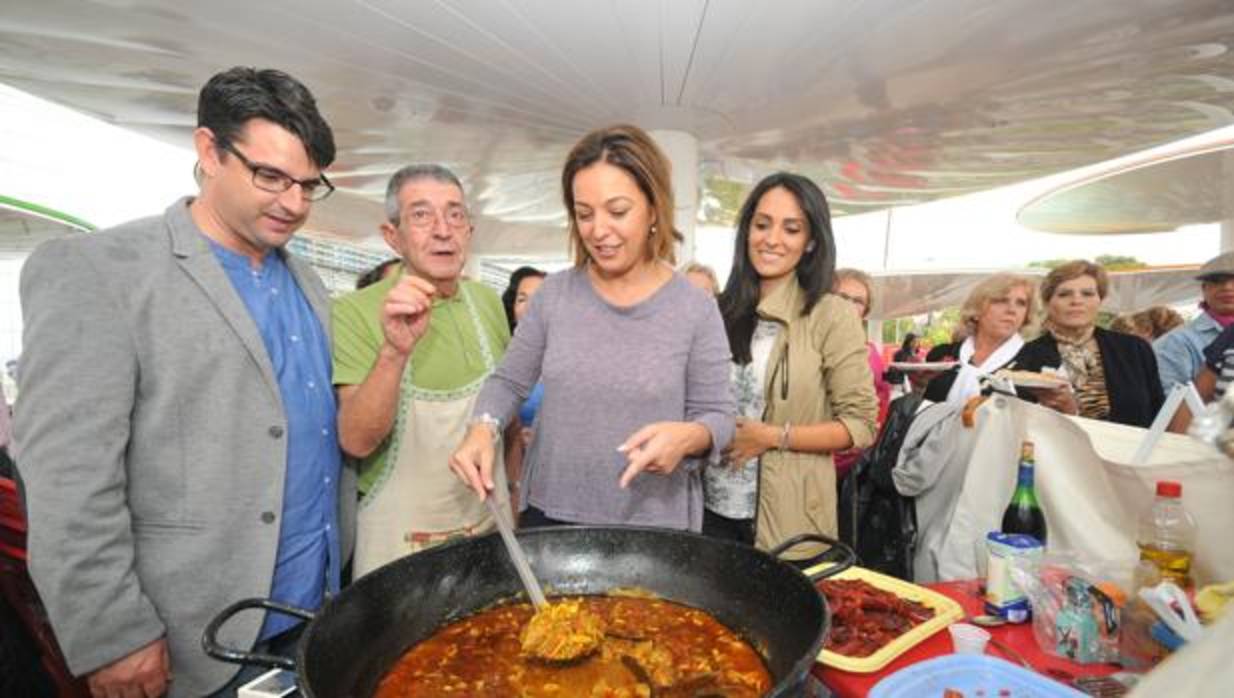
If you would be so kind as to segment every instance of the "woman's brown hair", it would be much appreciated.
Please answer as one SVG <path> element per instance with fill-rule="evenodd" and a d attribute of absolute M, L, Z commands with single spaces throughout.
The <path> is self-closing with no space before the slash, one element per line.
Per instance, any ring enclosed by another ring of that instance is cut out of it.
<path fill-rule="evenodd" d="M 674 202 L 671 181 L 671 166 L 666 156 L 645 131 L 633 125 L 615 125 L 588 133 L 569 152 L 562 173 L 562 187 L 564 203 L 569 221 L 569 238 L 570 250 L 575 266 L 581 267 L 590 259 L 581 238 L 574 209 L 573 180 L 580 171 L 601 161 L 621 169 L 631 176 L 650 203 L 654 216 L 647 244 L 647 260 L 663 260 L 675 265 L 675 244 L 685 239 L 674 227 Z"/>
<path fill-rule="evenodd" d="M 1149 326 L 1151 334 L 1154 339 L 1164 335 L 1186 323 L 1184 318 L 1176 311 L 1168 307 L 1157 305 L 1137 313 L 1137 317 L 1142 317 Z"/>
<path fill-rule="evenodd" d="M 1074 260 L 1054 268 L 1047 274 L 1040 288 L 1041 297 L 1045 304 L 1049 302 L 1060 285 L 1084 276 L 1089 276 L 1095 280 L 1099 298 L 1105 300 L 1108 291 L 1109 279 L 1107 271 L 1100 265 L 1084 260 Z"/>

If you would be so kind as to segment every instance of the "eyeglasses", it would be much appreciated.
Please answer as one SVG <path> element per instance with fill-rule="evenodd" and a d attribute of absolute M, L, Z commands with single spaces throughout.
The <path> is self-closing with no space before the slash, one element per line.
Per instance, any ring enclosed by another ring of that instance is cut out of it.
<path fill-rule="evenodd" d="M 438 211 L 429 205 L 420 205 L 410 209 L 404 214 L 403 219 L 409 227 L 419 230 L 425 230 L 430 229 L 439 216 Z M 441 219 L 446 227 L 457 230 L 467 227 L 470 223 L 468 211 L 463 206 L 456 204 L 448 204 L 440 213 Z"/>
<path fill-rule="evenodd" d="M 228 142 L 220 141 L 221 147 L 235 156 L 251 171 L 253 185 L 259 189 L 273 193 L 281 193 L 290 189 L 293 184 L 298 184 L 305 199 L 316 202 L 326 198 L 336 189 L 323 174 L 316 178 L 298 180 L 278 169 L 265 165 L 255 164 Z"/>
<path fill-rule="evenodd" d="M 836 295 L 864 309 L 868 306 L 868 300 L 864 298 L 854 296 L 838 291 L 834 291 L 835 295 Z"/>

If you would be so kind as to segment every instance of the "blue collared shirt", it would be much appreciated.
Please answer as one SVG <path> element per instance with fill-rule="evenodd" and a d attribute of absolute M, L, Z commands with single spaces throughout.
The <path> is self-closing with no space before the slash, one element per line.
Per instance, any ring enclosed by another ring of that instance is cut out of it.
<path fill-rule="evenodd" d="M 340 553 L 337 515 L 338 485 L 341 463 L 336 424 L 336 405 L 331 383 L 329 347 L 326 334 L 280 253 L 268 253 L 259 267 L 252 267 L 250 260 L 211 241 L 211 247 L 247 308 L 263 340 L 278 383 L 288 428 L 286 473 L 278 550 L 270 598 L 306 609 L 318 609 L 326 592 L 337 592 L 340 578 Z M 275 636 L 300 622 L 297 618 L 272 613 L 267 615 L 258 640 Z"/>
<path fill-rule="evenodd" d="M 1217 338 L 1223 328 L 1208 312 L 1202 311 L 1199 316 L 1154 341 L 1153 348 L 1156 354 L 1163 389 L 1167 397 L 1175 384 L 1193 381 L 1197 373 L 1204 365 L 1204 349 Z"/>

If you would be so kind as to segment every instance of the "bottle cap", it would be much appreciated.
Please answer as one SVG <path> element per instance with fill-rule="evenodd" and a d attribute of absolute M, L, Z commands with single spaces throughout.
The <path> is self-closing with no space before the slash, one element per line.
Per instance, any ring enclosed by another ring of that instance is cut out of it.
<path fill-rule="evenodd" d="M 1181 497 L 1182 488 L 1180 483 L 1175 481 L 1158 481 L 1156 487 L 1156 494 L 1161 497 L 1176 498 Z"/>

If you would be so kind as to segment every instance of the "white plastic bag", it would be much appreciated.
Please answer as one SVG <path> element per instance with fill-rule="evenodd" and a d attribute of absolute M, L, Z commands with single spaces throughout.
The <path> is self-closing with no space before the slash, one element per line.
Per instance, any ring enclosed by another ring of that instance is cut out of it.
<path fill-rule="evenodd" d="M 966 473 L 943 539 L 932 544 L 931 558 L 936 561 L 938 579 L 975 578 L 974 542 L 1000 527 L 1002 513 L 1014 489 L 1020 443 L 1027 438 L 1035 445 L 1037 493 L 1049 527 L 1047 551 L 1067 551 L 1082 560 L 1107 560 L 1132 567 L 1140 555 L 1135 539 L 1138 519 L 1151 505 L 1157 480 L 1176 480 L 1183 484 L 1183 503 L 1196 520 L 1198 528 L 1193 573 L 1198 584 L 1234 580 L 1234 545 L 1229 544 L 1230 531 L 1234 531 L 1234 462 L 1208 445 L 1186 436 L 1165 433 L 1144 465 L 1131 465 L 1131 458 L 1147 433 L 1145 429 L 1068 416 L 1013 398 L 997 395 L 978 408 L 971 451 L 964 453 Z"/>

